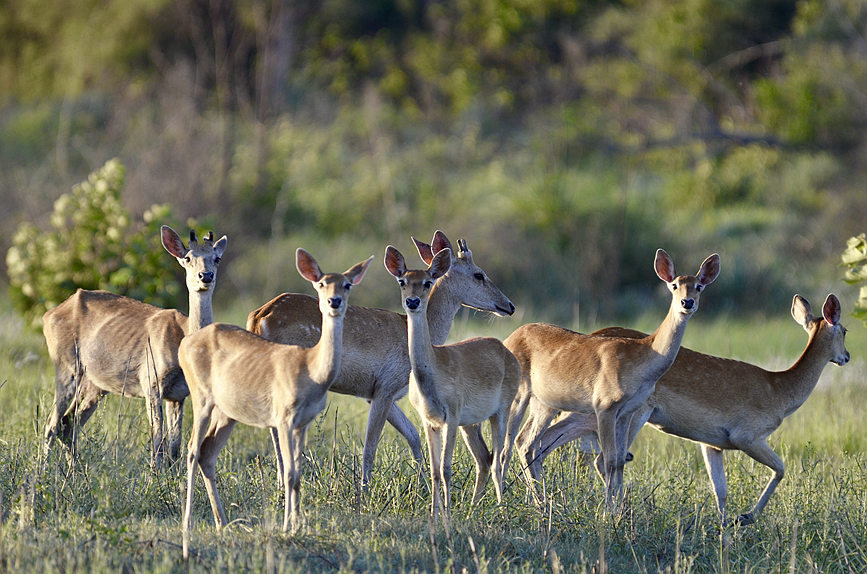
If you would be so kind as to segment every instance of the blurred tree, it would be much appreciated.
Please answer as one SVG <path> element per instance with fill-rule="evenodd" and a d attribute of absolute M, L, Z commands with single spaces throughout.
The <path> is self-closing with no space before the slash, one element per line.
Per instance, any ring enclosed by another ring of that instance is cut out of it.
<path fill-rule="evenodd" d="M 846 270 L 844 280 L 850 284 L 863 284 L 860 289 L 859 298 L 854 307 L 852 316 L 863 321 L 867 327 L 867 283 L 867 248 L 867 238 L 863 233 L 855 237 L 851 237 L 847 242 L 847 247 L 842 256 L 842 262 Z"/>
<path fill-rule="evenodd" d="M 129 215 L 120 202 L 125 170 L 118 160 L 111 160 L 55 202 L 51 223 L 52 231 L 42 232 L 29 222 L 20 226 L 6 257 L 10 296 L 14 305 L 23 315 L 29 325 L 39 329 L 45 311 L 59 304 L 78 289 L 103 289 L 129 296 L 163 307 L 173 307 L 178 304 L 182 289 L 175 277 L 177 265 L 159 244 L 159 227 L 171 219 L 171 209 L 167 206 L 155 205 L 144 214 L 144 223 L 138 230 L 131 232 Z"/>

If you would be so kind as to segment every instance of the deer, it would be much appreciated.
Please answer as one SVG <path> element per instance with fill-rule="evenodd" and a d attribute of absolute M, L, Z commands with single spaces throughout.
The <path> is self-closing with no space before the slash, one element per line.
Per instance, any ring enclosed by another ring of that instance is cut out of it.
<path fill-rule="evenodd" d="M 322 334 L 315 346 L 307 347 L 274 343 L 235 325 L 219 323 L 213 324 L 185 338 L 180 344 L 179 361 L 187 377 L 193 412 L 193 425 L 187 453 L 187 494 L 183 517 L 183 555 L 187 559 L 196 467 L 201 469 L 217 529 L 222 529 L 228 521 L 216 487 L 216 460 L 237 422 L 256 427 L 276 428 L 284 461 L 284 510 L 283 531 L 297 531 L 300 526 L 300 485 L 302 470 L 302 457 L 308 425 L 325 408 L 327 392 L 341 370 L 343 351 L 344 325 L 350 289 L 360 283 L 373 257 L 354 265 L 343 273 L 323 273 L 313 256 L 299 247 L 296 252 L 296 267 L 301 276 L 310 281 L 318 295 L 318 304 L 322 317 Z"/>
<path fill-rule="evenodd" d="M 43 315 L 43 332 L 55 370 L 55 397 L 44 435 L 46 453 L 57 435 L 75 454 L 76 430 L 87 422 L 104 396 L 109 393 L 146 399 L 152 441 L 151 458 L 153 468 L 162 468 L 166 451 L 171 462 L 180 457 L 183 406 L 188 390 L 178 359 L 178 347 L 184 337 L 213 322 L 212 299 L 216 284 L 218 267 L 227 245 L 227 236 L 215 241 L 210 231 L 200 243 L 192 229 L 188 248 L 172 227 L 162 225 L 161 242 L 168 253 L 174 256 L 185 271 L 189 300 L 189 317 L 174 309 L 164 309 L 102 290 L 80 290 Z M 166 401 L 164 418 L 162 402 Z"/>
<path fill-rule="evenodd" d="M 514 433 L 507 437 L 511 406 L 520 382 L 520 366 L 515 358 L 500 341 L 494 338 L 474 338 L 450 345 L 434 345 L 430 331 L 428 305 L 437 281 L 448 272 L 452 259 L 451 250 L 447 247 L 436 254 L 426 270 L 408 270 L 403 255 L 390 244 L 386 249 L 384 262 L 387 270 L 399 283 L 403 309 L 407 312 L 407 330 L 411 370 L 409 378 L 409 400 L 422 419 L 429 452 L 432 496 L 431 517 L 435 519 L 441 505 L 445 517 L 450 516 L 452 456 L 458 428 L 476 462 L 476 479 L 472 499 L 473 506 L 481 499 L 492 466 L 497 502 L 501 504 L 505 478 L 511 456 Z M 481 433 L 481 425 L 486 419 L 491 425 L 492 451 L 488 450 Z M 440 501 L 440 488 L 444 494 Z"/>
<path fill-rule="evenodd" d="M 629 429 L 630 443 L 645 423 L 664 433 L 699 443 L 708 475 L 712 485 L 721 524 L 726 525 L 727 480 L 724 465 L 724 451 L 739 450 L 773 471 L 769 481 L 751 510 L 735 520 L 742 525 L 754 524 L 784 476 L 785 467 L 780 457 L 767 443 L 768 437 L 805 402 L 814 389 L 824 368 L 830 362 L 842 367 L 851 357 L 845 346 L 846 328 L 840 324 L 841 306 L 835 294 L 829 294 L 823 304 L 821 317 L 814 316 L 809 302 L 799 294 L 793 297 L 791 316 L 809 334 L 808 343 L 804 351 L 791 367 L 782 371 L 769 371 L 749 363 L 704 354 L 682 347 L 670 370 L 658 381 L 654 392 L 634 416 Z M 540 462 L 556 447 L 579 438 L 588 439 L 581 450 L 594 450 L 596 423 L 594 416 L 581 413 L 570 413 L 542 434 L 538 455 Z M 601 337 L 640 338 L 646 336 L 641 332 L 618 327 L 611 327 L 592 333 Z"/>
<path fill-rule="evenodd" d="M 365 489 L 370 482 L 375 455 L 386 420 L 404 437 L 421 472 L 423 466 L 421 440 L 417 430 L 396 402 L 407 394 L 409 375 L 411 369 L 408 351 L 406 316 L 387 310 L 350 305 L 346 315 L 343 365 L 340 374 L 331 387 L 332 392 L 360 397 L 370 403 L 363 448 L 361 485 Z M 514 314 L 515 306 L 494 284 L 483 269 L 477 265 L 465 239 L 459 240 L 457 252 L 443 232 L 437 229 L 430 244 L 412 238 L 422 260 L 429 265 L 436 254 L 446 249 L 451 253 L 451 264 L 447 273 L 438 279 L 432 288 L 427 309 L 431 338 L 434 344 L 446 343 L 453 320 L 462 305 L 502 317 Z M 315 299 L 305 294 L 283 293 L 249 314 L 246 325 L 248 330 L 274 342 L 311 346 L 319 340 L 321 317 L 317 310 Z M 278 467 L 278 477 L 282 477 L 282 463 L 277 436 L 272 432 Z"/>
<path fill-rule="evenodd" d="M 528 417 L 516 440 L 516 447 L 524 457 L 528 468 L 533 465 L 532 450 L 558 411 L 592 413 L 597 417 L 600 454 L 596 460 L 596 468 L 605 481 L 607 506 L 611 509 L 621 496 L 623 470 L 627 454 L 627 433 L 632 416 L 653 392 L 657 381 L 669 368 L 677 355 L 688 321 L 698 309 L 701 292 L 717 278 L 720 269 L 719 256 L 716 252 L 705 259 L 696 275 L 676 275 L 673 260 L 663 249 L 657 249 L 654 266 L 658 278 L 666 283 L 671 293 L 671 302 L 665 318 L 654 333 L 641 339 L 594 337 L 549 324 L 534 323 L 521 326 L 504 341 L 505 346 L 515 355 L 521 365 L 522 379 L 513 416 L 520 418 L 528 408 Z M 530 480 L 531 492 L 540 501 L 534 481 Z"/>

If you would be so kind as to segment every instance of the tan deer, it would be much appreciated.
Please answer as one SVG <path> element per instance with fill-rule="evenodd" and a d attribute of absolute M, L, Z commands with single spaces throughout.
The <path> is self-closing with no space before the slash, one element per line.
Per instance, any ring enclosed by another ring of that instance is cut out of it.
<path fill-rule="evenodd" d="M 660 431 L 699 443 L 713 488 L 721 521 L 726 524 L 725 510 L 727 489 L 723 450 L 740 450 L 773 471 L 771 478 L 751 511 L 738 517 L 741 524 L 752 524 L 762 511 L 784 475 L 784 463 L 767 442 L 767 438 L 779 427 L 783 419 L 797 410 L 814 390 L 824 366 L 829 362 L 845 366 L 850 356 L 845 346 L 846 329 L 840 323 L 841 307 L 836 295 L 829 294 L 823 306 L 822 317 L 813 317 L 809 301 L 796 294 L 792 302 L 791 315 L 809 334 L 807 347 L 793 366 L 783 372 L 768 371 L 748 363 L 706 355 L 682 347 L 671 368 L 658 382 L 654 392 L 634 416 L 630 429 L 630 444 L 645 422 Z M 577 438 L 588 439 L 581 450 L 592 450 L 595 442 L 596 416 L 579 413 L 571 413 L 543 434 L 537 454 L 540 461 L 555 448 Z M 646 336 L 638 331 L 614 327 L 597 331 L 593 335 L 638 338 Z"/>
<path fill-rule="evenodd" d="M 407 317 L 387 310 L 350 305 L 346 315 L 343 365 L 340 374 L 331 387 L 332 391 L 366 399 L 370 404 L 362 457 L 362 486 L 369 483 L 376 451 L 386 419 L 405 438 L 420 469 L 422 465 L 421 441 L 418 432 L 395 401 L 406 395 L 410 369 L 407 345 Z M 476 263 L 464 240 L 459 240 L 456 255 L 444 232 L 437 230 L 430 245 L 412 238 L 422 259 L 429 265 L 434 255 L 445 249 L 452 253 L 449 271 L 435 282 L 427 309 L 431 338 L 434 344 L 444 344 L 455 316 L 462 305 L 502 316 L 514 313 L 514 305 L 495 285 Z M 314 298 L 304 294 L 284 293 L 249 314 L 246 328 L 273 342 L 311 346 L 319 340 L 321 318 Z M 282 475 L 277 437 L 272 433 L 278 458 L 278 476 Z"/>
<path fill-rule="evenodd" d="M 86 423 L 106 393 L 146 398 L 152 436 L 152 461 L 156 468 L 162 467 L 164 451 L 173 461 L 180 456 L 183 403 L 189 392 L 178 362 L 178 348 L 183 337 L 213 322 L 212 299 L 217 277 L 217 268 L 227 245 L 225 235 L 215 243 L 211 231 L 200 244 L 191 230 L 189 249 L 174 230 L 167 226 L 161 226 L 161 243 L 186 271 L 186 283 L 189 294 L 189 318 L 177 310 L 160 308 L 104 291 L 79 290 L 43 316 L 43 331 L 51 358 L 55 366 L 55 399 L 45 432 L 45 448 L 49 448 L 56 434 L 75 451 L 75 428 Z M 166 401 L 167 425 L 164 425 L 162 401 Z"/>
<path fill-rule="evenodd" d="M 656 275 L 668 285 L 672 298 L 668 313 L 655 333 L 642 339 L 592 337 L 552 325 L 538 323 L 521 326 L 504 341 L 505 345 L 517 357 L 522 369 L 522 383 L 513 416 L 520 418 L 529 404 L 529 415 L 517 440 L 517 448 L 523 455 L 528 466 L 532 464 L 533 448 L 558 411 L 593 413 L 598 419 L 601 454 L 597 461 L 597 468 L 606 481 L 606 500 L 611 504 L 621 493 L 623 467 L 627 453 L 627 436 L 630 419 L 652 393 L 658 379 L 669 369 L 677 354 L 689 319 L 698 309 L 701 291 L 715 280 L 719 272 L 719 256 L 715 253 L 704 260 L 696 276 L 676 276 L 673 261 L 664 250 L 658 249 L 655 260 Z"/>
<path fill-rule="evenodd" d="M 298 530 L 300 517 L 300 487 L 302 455 L 308 424 L 325 408 L 327 392 L 340 371 L 345 318 L 350 288 L 360 283 L 373 256 L 342 273 L 323 273 L 315 259 L 300 247 L 296 253 L 296 265 L 300 274 L 311 283 L 317 292 L 322 320 L 322 335 L 316 345 L 308 348 L 273 343 L 234 325 L 214 324 L 184 339 L 180 345 L 179 358 L 188 382 L 194 417 L 187 458 L 187 495 L 183 518 L 183 551 L 187 558 L 196 465 L 201 468 L 217 528 L 222 528 L 228 521 L 215 485 L 216 459 L 229 437 L 236 422 L 258 427 L 276 428 L 286 466 L 284 472 L 284 513 L 283 530 Z"/>
<path fill-rule="evenodd" d="M 427 270 L 408 270 L 402 255 L 394 246 L 387 246 L 385 256 L 385 267 L 398 280 L 403 306 L 407 313 L 409 356 L 411 371 L 409 382 L 409 399 L 422 418 L 429 449 L 432 492 L 431 515 L 435 517 L 441 505 L 445 516 L 449 516 L 451 505 L 450 489 L 452 456 L 458 427 L 476 462 L 477 471 L 472 503 L 476 504 L 482 495 L 493 464 L 493 478 L 498 502 L 502 501 L 505 476 L 511 454 L 513 440 L 506 439 L 510 408 L 520 381 L 520 365 L 499 340 L 491 338 L 474 338 L 450 345 L 435 346 L 431 339 L 428 316 L 428 303 L 437 280 L 448 272 L 452 258 L 450 249 L 445 248 L 434 256 Z M 481 422 L 490 421 L 492 440 L 492 452 L 488 450 L 480 432 Z M 442 503 L 439 498 L 441 487 L 443 492 Z"/>

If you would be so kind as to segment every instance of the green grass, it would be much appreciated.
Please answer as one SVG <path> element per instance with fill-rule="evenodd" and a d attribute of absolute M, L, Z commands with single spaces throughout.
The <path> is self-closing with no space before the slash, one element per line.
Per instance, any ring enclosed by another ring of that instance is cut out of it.
<path fill-rule="evenodd" d="M 474 468 L 464 446 L 457 446 L 454 467 L 454 515 L 450 528 L 428 522 L 428 489 L 420 483 L 403 440 L 389 428 L 382 439 L 370 492 L 364 494 L 358 489 L 366 403 L 336 394 L 310 432 L 302 493 L 306 524 L 297 536 L 281 534 L 282 494 L 276 490 L 275 470 L 266 431 L 238 426 L 219 460 L 219 485 L 232 525 L 217 534 L 200 478 L 197 482 L 191 547 L 195 554 L 188 567 L 181 561 L 180 532 L 183 462 L 155 475 L 149 470 L 146 416 L 143 401 L 108 396 L 81 434 L 80 454 L 73 467 L 57 447 L 43 458 L 40 437 L 53 394 L 53 372 L 40 335 L 20 332 L 20 322 L 5 311 L 0 316 L 0 456 L 0 572 L 85 571 L 430 571 L 598 571 L 601 556 L 611 572 L 807 572 L 846 572 L 867 570 L 867 478 L 864 355 L 867 331 L 851 320 L 848 346 L 854 361 L 844 367 L 827 366 L 818 390 L 770 439 L 786 463 L 787 475 L 756 525 L 719 532 L 710 486 L 696 446 L 646 429 L 631 448 L 637 459 L 627 467 L 628 507 L 616 520 L 603 514 L 601 486 L 593 473 L 578 464 L 575 449 L 568 445 L 546 459 L 545 487 L 551 504 L 541 511 L 531 504 L 513 466 L 504 503 L 498 507 L 490 484 L 479 508 L 469 508 Z M 785 367 L 797 357 L 807 337 L 788 317 L 773 321 L 695 318 L 686 343 L 696 349 L 749 359 L 770 368 Z M 752 506 L 768 479 L 769 471 L 739 452 L 727 455 L 730 513 L 744 512 Z M 503 336 L 518 325 L 503 321 L 462 324 L 459 316 L 454 336 L 493 332 Z M 653 328 L 653 318 L 637 321 L 639 328 Z M 404 401 L 404 410 L 417 422 L 413 409 Z"/>

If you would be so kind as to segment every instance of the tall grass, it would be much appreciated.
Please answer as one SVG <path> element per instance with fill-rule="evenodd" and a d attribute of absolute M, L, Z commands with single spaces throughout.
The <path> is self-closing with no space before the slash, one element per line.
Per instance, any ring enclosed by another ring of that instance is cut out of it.
<path fill-rule="evenodd" d="M 297 536 L 281 534 L 282 493 L 276 490 L 275 465 L 266 431 L 238 426 L 219 460 L 219 487 L 232 524 L 221 533 L 216 532 L 201 480 L 197 480 L 190 563 L 183 565 L 180 546 L 183 461 L 157 474 L 148 468 L 148 424 L 143 401 L 109 396 L 81 432 L 78 458 L 71 462 L 58 446 L 43 454 L 40 440 L 53 394 L 53 371 L 40 336 L 22 333 L 16 319 L 3 312 L 0 329 L 0 479 L 0 571 L 195 571 L 457 571 L 680 572 L 854 572 L 867 570 L 867 459 L 865 455 L 864 329 L 852 324 L 848 346 L 854 361 L 843 368 L 827 367 L 818 390 L 770 440 L 787 465 L 787 474 L 757 525 L 720 531 L 710 486 L 696 445 L 646 429 L 632 447 L 636 460 L 627 467 L 628 505 L 614 518 L 603 513 L 603 491 L 595 474 L 580 463 L 575 447 L 565 446 L 545 460 L 547 507 L 540 509 L 531 504 L 514 458 L 504 503 L 498 507 L 491 486 L 476 509 L 469 506 L 475 468 L 465 448 L 456 448 L 454 466 L 454 513 L 450 526 L 428 521 L 429 494 L 425 474 L 419 477 L 403 439 L 388 428 L 379 449 L 373 482 L 365 494 L 359 487 L 366 402 L 333 394 L 328 407 L 311 428 L 302 491 L 306 525 Z M 739 356 L 767 366 L 785 366 L 797 357 L 807 338 L 790 319 L 773 321 L 720 319 L 690 326 L 689 345 L 700 350 Z M 739 452 L 727 454 L 730 513 L 750 510 L 771 472 Z M 453 335 L 457 338 L 479 331 L 510 330 L 509 324 L 464 324 L 458 319 Z M 404 402 L 404 409 L 417 424 L 414 410 Z M 730 339 L 717 351 L 723 333 Z"/>

